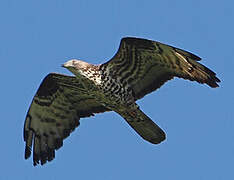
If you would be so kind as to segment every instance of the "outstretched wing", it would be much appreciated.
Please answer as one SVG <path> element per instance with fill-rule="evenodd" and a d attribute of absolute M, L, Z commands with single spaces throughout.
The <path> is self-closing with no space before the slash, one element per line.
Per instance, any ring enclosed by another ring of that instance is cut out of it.
<path fill-rule="evenodd" d="M 128 84 L 134 92 L 136 100 L 141 98 L 147 94 L 155 90 L 165 83 L 166 81 L 171 79 L 174 77 L 178 77 L 201 83 L 205 83 L 212 87 L 218 87 L 217 82 L 220 82 L 215 73 L 203 65 L 196 61 L 202 60 L 198 56 L 183 50 L 157 42 L 149 40 L 136 38 L 122 38 L 120 45 L 119 50 L 111 60 L 101 65 L 102 69 L 107 72 L 108 75 L 120 81 L 121 83 Z"/>
<path fill-rule="evenodd" d="M 51 73 L 45 77 L 32 101 L 32 102 L 27 114 L 24 127 L 24 141 L 26 142 L 25 155 L 26 159 L 30 157 L 31 153 L 32 143 L 33 145 L 33 159 L 34 165 L 41 163 L 42 165 L 48 161 L 51 161 L 55 156 L 55 150 L 59 149 L 63 144 L 63 140 L 80 124 L 79 119 L 83 117 L 88 117 L 94 115 L 94 113 L 104 112 L 109 110 L 101 105 L 92 97 L 87 93 L 82 85 L 77 78 L 71 76 L 67 76 L 59 74 Z"/>

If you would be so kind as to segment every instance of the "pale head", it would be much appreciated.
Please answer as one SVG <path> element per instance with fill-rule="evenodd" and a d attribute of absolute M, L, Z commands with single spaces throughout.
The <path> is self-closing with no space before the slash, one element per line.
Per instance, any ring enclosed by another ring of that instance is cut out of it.
<path fill-rule="evenodd" d="M 90 66 L 90 64 L 81 60 L 73 59 L 71 60 L 70 60 L 63 64 L 62 67 L 69 69 L 69 68 L 84 69 L 85 69 Z"/>
<path fill-rule="evenodd" d="M 89 68 L 93 66 L 93 65 L 83 61 L 81 60 L 74 59 L 70 60 L 63 64 L 62 67 L 66 68 L 70 71 L 75 75 L 81 75 L 85 76 L 86 73 L 85 73 Z"/>

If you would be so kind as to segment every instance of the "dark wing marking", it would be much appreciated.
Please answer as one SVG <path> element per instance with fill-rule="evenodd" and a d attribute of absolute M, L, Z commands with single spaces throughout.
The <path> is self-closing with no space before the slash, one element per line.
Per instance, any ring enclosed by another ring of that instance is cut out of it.
<path fill-rule="evenodd" d="M 26 142 L 25 155 L 25 159 L 29 158 L 31 154 L 31 149 L 33 145 L 33 161 L 34 165 L 41 163 L 42 165 L 48 161 L 54 160 L 55 155 L 55 150 L 59 149 L 63 144 L 63 140 L 80 124 L 79 119 L 83 117 L 88 117 L 94 115 L 94 113 L 104 112 L 109 110 L 98 103 L 86 92 L 82 85 L 77 78 L 71 76 L 67 76 L 59 74 L 51 73 L 45 77 L 32 101 L 32 102 L 27 114 L 24 127 L 24 141 Z"/>
<path fill-rule="evenodd" d="M 149 40 L 136 38 L 122 38 L 119 49 L 113 58 L 109 61 L 101 65 L 101 68 L 108 72 L 110 76 L 119 80 L 122 84 L 128 84 L 132 88 L 135 95 L 136 100 L 155 90 L 164 84 L 168 80 L 172 79 L 174 77 L 178 77 L 201 83 L 205 83 L 212 87 L 218 87 L 217 82 L 220 82 L 215 73 L 203 65 L 196 61 L 202 60 L 198 56 L 183 50 L 157 42 Z"/>

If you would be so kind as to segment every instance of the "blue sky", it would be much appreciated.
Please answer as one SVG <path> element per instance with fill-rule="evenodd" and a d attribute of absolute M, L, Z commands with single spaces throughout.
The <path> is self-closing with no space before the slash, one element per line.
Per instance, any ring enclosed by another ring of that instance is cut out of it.
<path fill-rule="evenodd" d="M 234 27 L 233 22 L 234 14 L 232 1 L 205 1 L 201 0 L 191 1 L 185 0 L 177 1 L 161 0 L 157 1 L 121 0 L 105 0 L 101 1 L 81 0 L 77 1 L 47 0 L 34 1 L 2 0 L 0 4 L 0 55 L 1 69 L 0 73 L 1 87 L 0 99 L 1 111 L 1 129 L 0 133 L 1 145 L 1 168 L 0 179 L 57 179 L 109 179 L 113 180 L 122 179 L 196 179 L 234 179 L 234 144 L 233 77 Z M 194 53 L 203 58 L 201 62 L 216 72 L 221 81 L 220 88 L 212 89 L 205 85 L 178 79 L 169 82 L 157 91 L 138 101 L 143 111 L 165 130 L 168 139 L 159 145 L 153 145 L 141 139 L 127 124 L 120 116 L 112 112 L 100 114 L 94 117 L 81 120 L 81 124 L 70 137 L 66 139 L 62 148 L 56 152 L 56 157 L 54 161 L 43 166 L 32 167 L 32 159 L 24 160 L 24 145 L 22 133 L 25 116 L 34 95 L 42 79 L 50 72 L 71 73 L 59 66 L 71 58 L 78 58 L 97 64 L 104 62 L 111 58 L 117 50 L 120 40 L 123 36 L 132 36 L 152 39 L 178 47 Z"/>

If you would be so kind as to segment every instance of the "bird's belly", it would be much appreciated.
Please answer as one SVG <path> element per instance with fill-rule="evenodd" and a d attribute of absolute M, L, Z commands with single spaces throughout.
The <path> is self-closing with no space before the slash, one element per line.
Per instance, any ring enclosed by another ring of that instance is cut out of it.
<path fill-rule="evenodd" d="M 97 92 L 95 97 L 97 100 L 99 102 L 104 106 L 110 109 L 115 111 L 120 109 L 124 108 L 124 109 L 133 107 L 133 109 L 136 105 L 133 97 L 131 93 L 126 92 L 124 89 L 119 86 L 110 88 L 104 88 L 102 87 L 104 86 L 100 87 L 100 91 Z"/>

